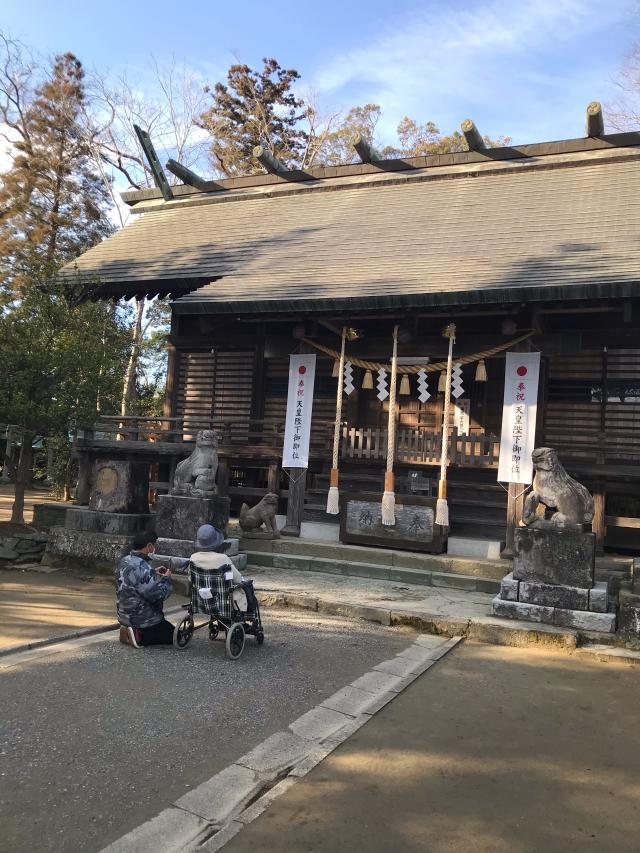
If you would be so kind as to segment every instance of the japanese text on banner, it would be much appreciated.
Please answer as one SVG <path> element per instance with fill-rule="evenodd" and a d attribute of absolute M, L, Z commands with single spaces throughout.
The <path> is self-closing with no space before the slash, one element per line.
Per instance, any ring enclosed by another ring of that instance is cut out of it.
<path fill-rule="evenodd" d="M 531 456 L 535 442 L 540 353 L 506 353 L 503 414 L 498 475 L 498 481 L 525 484 L 531 484 L 533 477 L 533 466 Z"/>
<path fill-rule="evenodd" d="M 316 360 L 316 354 L 290 355 L 289 381 L 283 452 L 283 467 L 308 468 L 310 430 L 313 401 Z"/>

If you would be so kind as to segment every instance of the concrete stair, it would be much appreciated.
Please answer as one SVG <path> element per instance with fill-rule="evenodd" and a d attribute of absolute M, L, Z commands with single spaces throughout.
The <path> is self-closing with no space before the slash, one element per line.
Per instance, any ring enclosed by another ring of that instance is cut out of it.
<path fill-rule="evenodd" d="M 283 538 L 279 540 L 240 540 L 240 549 L 247 554 L 247 574 L 251 576 L 251 567 L 286 569 L 392 581 L 401 584 L 445 587 L 492 594 L 499 592 L 501 579 L 511 571 L 512 564 L 509 560 L 464 558 L 446 554 L 436 555 L 350 545 L 320 540 Z M 596 580 L 609 582 L 611 592 L 616 593 L 622 582 L 630 578 L 632 559 L 609 556 L 596 558 Z"/>
<path fill-rule="evenodd" d="M 509 564 L 499 560 L 480 560 L 371 548 L 310 540 L 284 540 L 242 540 L 240 548 L 248 554 L 248 575 L 253 567 L 268 567 L 301 571 L 309 571 L 393 581 L 399 583 L 446 587 L 486 593 L 496 593 L 500 588 L 500 581 L 510 568 Z"/>

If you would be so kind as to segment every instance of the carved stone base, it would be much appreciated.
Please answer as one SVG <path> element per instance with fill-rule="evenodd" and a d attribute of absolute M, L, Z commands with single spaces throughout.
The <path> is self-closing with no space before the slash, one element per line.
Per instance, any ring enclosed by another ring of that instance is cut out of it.
<path fill-rule="evenodd" d="M 608 613 L 598 613 L 590 611 L 565 609 L 553 607 L 549 607 L 517 601 L 508 601 L 497 596 L 492 603 L 493 615 L 525 621 L 544 623 L 558 627 L 565 627 L 588 631 L 595 631 L 609 633 L 614 633 L 616 628 L 616 617 L 614 605 Z"/>
<path fill-rule="evenodd" d="M 514 551 L 513 576 L 516 580 L 573 586 L 581 588 L 591 588 L 593 584 L 595 565 L 595 535 L 578 529 L 553 530 L 522 527 L 514 530 Z"/>
<path fill-rule="evenodd" d="M 493 600 L 492 611 L 494 615 L 526 621 L 540 622 L 556 626 L 614 633 L 616 624 L 615 601 L 610 601 L 607 582 L 597 582 L 590 588 L 575 587 L 567 584 L 549 584 L 541 582 L 520 581 L 511 573 L 502 578 L 500 594 Z"/>
<path fill-rule="evenodd" d="M 258 529 L 260 530 L 246 531 L 242 530 L 241 535 L 241 539 L 266 540 L 275 540 L 280 538 L 280 532 L 275 533 L 264 529 Z"/>
<path fill-rule="evenodd" d="M 190 557 L 196 549 L 194 540 L 187 540 L 159 537 L 156 543 L 156 553 L 174 557 Z M 230 556 L 236 556 L 239 552 L 239 540 L 236 538 L 231 538 L 223 541 L 222 545 L 216 550 L 220 553 L 224 553 Z"/>
<path fill-rule="evenodd" d="M 92 479 L 93 484 L 89 501 L 90 509 L 102 512 L 106 512 L 130 514 L 147 514 L 149 510 L 148 502 L 149 482 L 149 466 L 145 463 L 136 463 L 124 461 L 99 460 L 95 463 Z"/>
<path fill-rule="evenodd" d="M 83 507 L 70 507 L 67 511 L 65 517 L 65 525 L 68 529 L 99 533 L 113 534 L 132 537 L 137 532 L 153 526 L 153 516 L 149 514 L 120 513 L 96 511 Z"/>
<path fill-rule="evenodd" d="M 156 529 L 159 536 L 164 538 L 194 541 L 198 528 L 204 524 L 210 524 L 226 533 L 229 516 L 230 502 L 229 498 L 217 496 L 212 498 L 198 498 L 169 495 L 158 496 L 156 515 Z"/>
<path fill-rule="evenodd" d="M 79 570 L 86 574 L 94 572 L 112 574 L 119 559 L 130 551 L 132 543 L 129 535 L 125 536 L 113 534 L 100 533 L 63 527 L 53 527 L 50 531 L 46 550 L 42 565 L 75 570 Z"/>
<path fill-rule="evenodd" d="M 620 591 L 619 626 L 619 632 L 620 636 L 627 640 L 638 640 L 640 637 L 640 595 L 624 589 Z"/>
<path fill-rule="evenodd" d="M 609 605 L 608 584 L 604 582 L 598 582 L 590 589 L 564 585 L 554 585 L 536 582 L 517 581 L 511 573 L 502 578 L 500 596 L 504 600 L 517 601 L 562 609 L 579 610 L 598 612 L 607 612 Z"/>

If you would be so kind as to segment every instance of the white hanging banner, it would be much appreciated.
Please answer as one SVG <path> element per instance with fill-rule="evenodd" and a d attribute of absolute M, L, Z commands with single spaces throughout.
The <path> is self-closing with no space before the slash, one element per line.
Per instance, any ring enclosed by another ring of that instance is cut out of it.
<path fill-rule="evenodd" d="M 316 354 L 290 355 L 289 379 L 282 468 L 308 468 L 309 445 L 313 400 L 316 360 Z"/>
<path fill-rule="evenodd" d="M 469 435 L 470 427 L 470 398 L 457 399 L 454 406 L 454 425 L 457 429 L 458 435 Z"/>
<path fill-rule="evenodd" d="M 498 475 L 498 481 L 531 485 L 533 477 L 533 466 L 531 455 L 535 447 L 535 438 L 540 356 L 540 352 L 522 353 L 507 352 L 506 357 L 503 414 Z"/>

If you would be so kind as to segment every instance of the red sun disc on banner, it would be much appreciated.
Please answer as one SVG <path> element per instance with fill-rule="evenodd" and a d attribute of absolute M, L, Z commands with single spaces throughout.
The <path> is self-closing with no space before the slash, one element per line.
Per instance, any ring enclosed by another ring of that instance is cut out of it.
<path fill-rule="evenodd" d="M 517 374 L 522 377 L 526 375 L 528 371 L 526 367 L 524 366 L 519 366 L 517 369 Z"/>
<path fill-rule="evenodd" d="M 305 374 L 306 372 L 306 367 L 303 365 L 299 367 L 299 374 Z"/>

